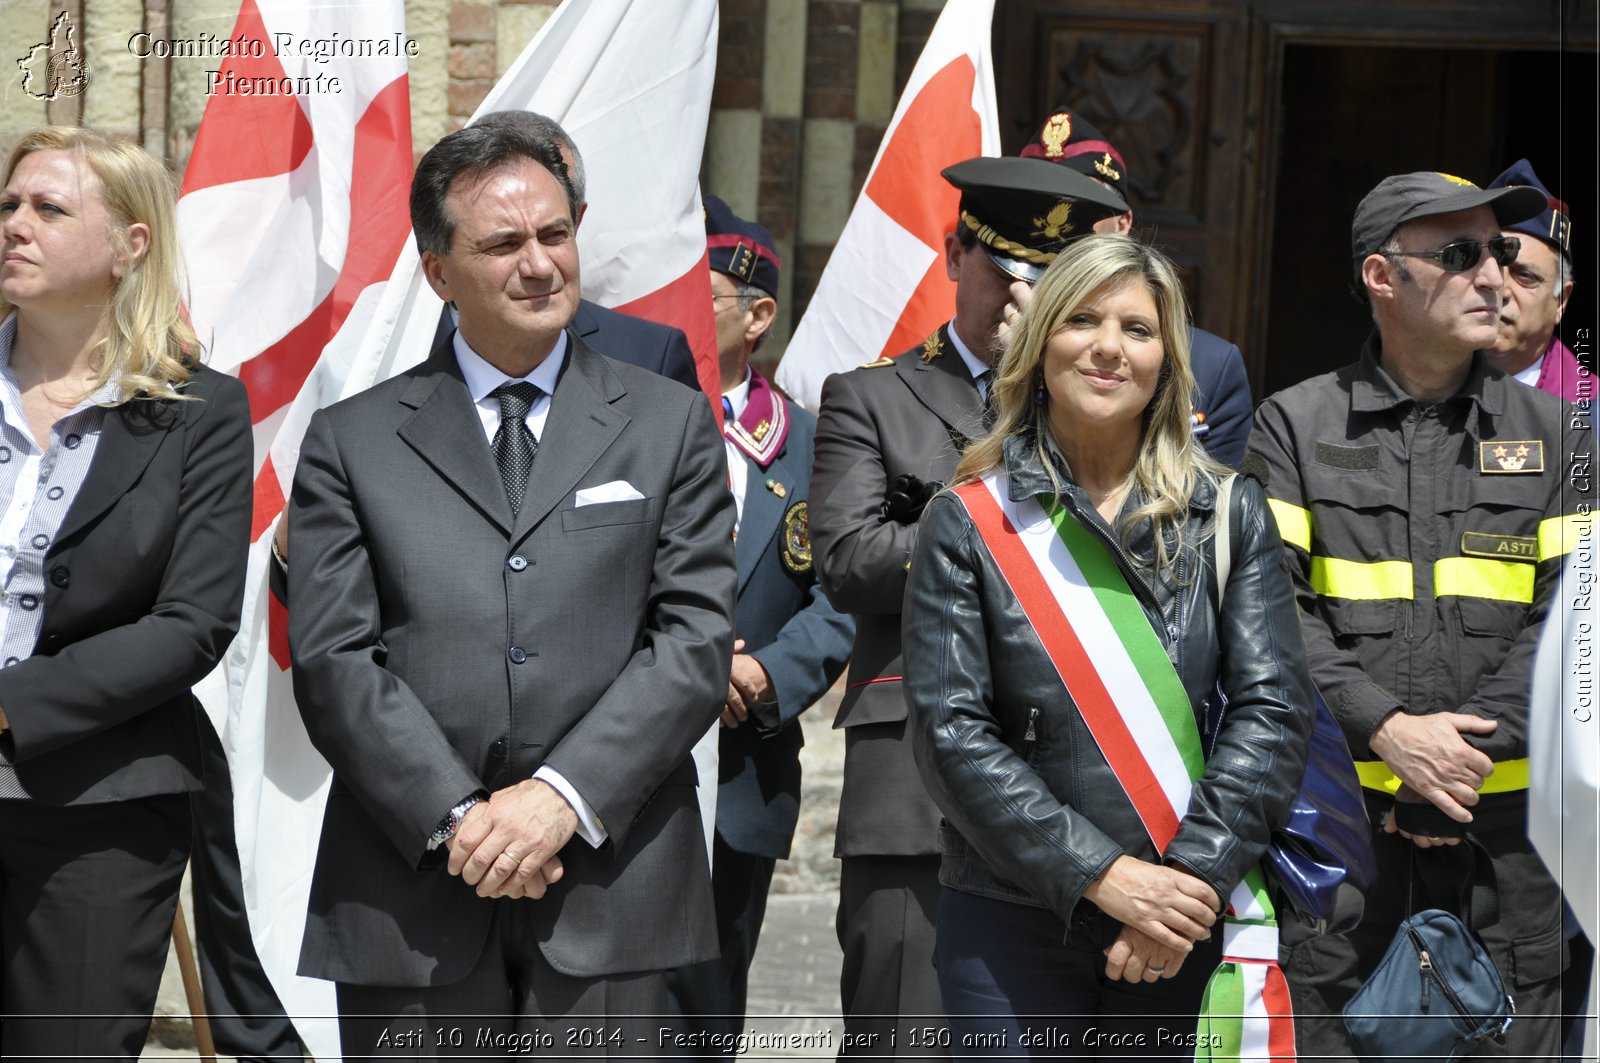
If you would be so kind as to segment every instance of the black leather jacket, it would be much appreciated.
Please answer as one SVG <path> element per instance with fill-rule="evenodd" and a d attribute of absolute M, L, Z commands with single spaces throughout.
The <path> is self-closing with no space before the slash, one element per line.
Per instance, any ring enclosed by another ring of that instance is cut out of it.
<path fill-rule="evenodd" d="M 1121 853 L 1155 862 L 1158 854 L 958 498 L 947 492 L 932 500 L 922 518 L 904 608 L 905 683 L 916 762 L 943 816 L 941 882 L 966 892 L 1049 908 L 1092 944 L 1108 944 L 1116 924 L 1080 897 Z M 1293 588 L 1282 566 L 1282 545 L 1258 483 L 1241 477 L 1231 497 L 1232 567 L 1224 615 L 1219 624 L 1211 538 L 1216 490 L 1203 480 L 1191 500 L 1188 530 L 1193 537 L 1169 575 L 1133 564 L 1079 487 L 1067 480 L 1063 501 L 1111 547 L 1175 665 L 1202 728 L 1219 677 L 1229 706 L 1208 737 L 1208 763 L 1165 859 L 1198 874 L 1224 899 L 1263 853 L 1271 828 L 1283 822 L 1302 775 L 1312 720 L 1312 696 Z M 1012 499 L 1052 492 L 1044 470 L 1023 437 L 1012 437 L 1005 453 Z M 1152 556 L 1149 528 L 1130 543 L 1135 556 Z"/>

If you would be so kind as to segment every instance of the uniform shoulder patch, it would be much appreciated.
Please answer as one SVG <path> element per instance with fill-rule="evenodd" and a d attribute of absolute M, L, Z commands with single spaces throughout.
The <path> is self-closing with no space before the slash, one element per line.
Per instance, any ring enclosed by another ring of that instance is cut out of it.
<path fill-rule="evenodd" d="M 809 533 L 808 508 L 806 501 L 802 500 L 795 503 L 787 509 L 782 519 L 781 536 L 781 559 L 784 566 L 790 573 L 799 576 L 809 576 L 813 570 L 812 548 Z"/>
<path fill-rule="evenodd" d="M 1480 472 L 1486 474 L 1541 474 L 1545 469 L 1543 440 L 1529 440 L 1492 440 L 1479 443 Z"/>
<path fill-rule="evenodd" d="M 866 369 L 892 366 L 894 363 L 891 358 L 883 357 L 870 362 L 861 364 L 857 369 Z"/>

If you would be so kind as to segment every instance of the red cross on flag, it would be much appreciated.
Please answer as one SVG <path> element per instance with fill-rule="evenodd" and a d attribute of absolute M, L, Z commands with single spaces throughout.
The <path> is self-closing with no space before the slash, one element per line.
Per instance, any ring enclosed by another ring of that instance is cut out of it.
<path fill-rule="evenodd" d="M 816 411 L 825 377 L 881 357 L 891 357 L 917 345 L 954 314 L 954 284 L 945 273 L 943 241 L 956 222 L 960 194 L 939 175 L 945 167 L 975 156 L 999 154 L 999 131 L 990 46 L 994 0 L 948 0 L 902 94 L 866 182 L 778 368 L 775 380 L 791 398 Z"/>

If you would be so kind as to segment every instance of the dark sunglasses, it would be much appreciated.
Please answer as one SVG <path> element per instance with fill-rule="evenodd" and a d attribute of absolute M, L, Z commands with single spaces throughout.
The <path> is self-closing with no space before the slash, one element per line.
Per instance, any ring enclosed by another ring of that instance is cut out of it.
<path fill-rule="evenodd" d="M 1459 273 L 1474 269 L 1480 264 L 1485 249 L 1500 267 L 1510 266 L 1516 259 L 1520 250 L 1520 238 L 1500 236 L 1484 241 L 1469 239 L 1453 242 L 1433 251 L 1384 251 L 1384 255 L 1425 258 L 1437 260 L 1444 271 L 1450 273 Z"/>

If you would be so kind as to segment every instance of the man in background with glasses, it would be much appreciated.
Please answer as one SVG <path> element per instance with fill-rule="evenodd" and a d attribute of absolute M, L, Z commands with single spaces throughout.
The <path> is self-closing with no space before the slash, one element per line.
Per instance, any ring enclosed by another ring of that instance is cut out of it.
<path fill-rule="evenodd" d="M 1366 793 L 1380 873 L 1361 925 L 1349 934 L 1316 936 L 1300 926 L 1284 928 L 1299 1053 L 1306 1058 L 1351 1055 L 1340 1018 L 1345 1003 L 1374 970 L 1406 915 L 1433 906 L 1467 917 L 1466 889 L 1471 881 L 1494 881 L 1501 899 L 1498 922 L 1480 914 L 1474 926 L 1499 968 L 1520 1015 L 1506 1035 L 1505 1054 L 1517 1059 L 1558 1053 L 1560 976 L 1564 964 L 1559 891 L 1527 839 L 1527 717 L 1531 656 L 1565 556 L 1594 497 L 1589 476 L 1574 476 L 1569 455 L 1590 450 L 1592 434 L 1572 429 L 1567 404 L 1494 371 L 1484 356 L 1496 343 L 1505 270 L 1517 259 L 1518 237 L 1501 233 L 1545 208 L 1545 194 L 1528 187 L 1488 190 L 1444 173 L 1415 173 L 1386 178 L 1358 205 L 1352 229 L 1355 280 L 1377 326 L 1355 364 L 1280 392 L 1260 406 L 1244 468 L 1263 477 L 1301 600 L 1303 629 L 1315 681 L 1342 725 Z"/>
<path fill-rule="evenodd" d="M 1526 159 L 1519 160 L 1490 183 L 1490 188 L 1524 185 L 1534 187 L 1546 196 L 1546 207 L 1532 218 L 1507 227 L 1502 234 L 1520 239 L 1518 258 L 1508 267 L 1501 308 L 1499 342 L 1488 358 L 1497 368 L 1531 385 L 1575 403 L 1581 397 L 1596 398 L 1592 378 L 1580 392 L 1581 371 L 1576 357 L 1555 334 L 1573 290 L 1572 267 L 1569 246 L 1571 222 L 1567 205 L 1548 191 Z"/>

